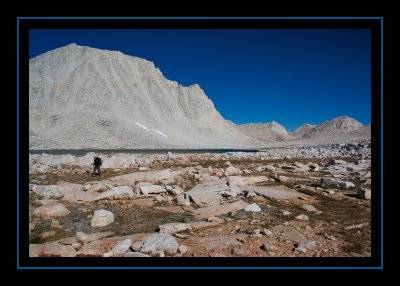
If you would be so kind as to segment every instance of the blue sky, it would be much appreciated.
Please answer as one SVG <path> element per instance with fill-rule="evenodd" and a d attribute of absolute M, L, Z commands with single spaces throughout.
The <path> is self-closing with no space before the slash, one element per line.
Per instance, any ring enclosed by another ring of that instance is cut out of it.
<path fill-rule="evenodd" d="M 111 50 L 118 50 L 125 54 L 141 57 L 151 61 L 159 68 L 167 79 L 174 80 L 185 86 L 196 83 L 200 85 L 222 116 L 238 124 L 247 123 L 277 121 L 291 131 L 303 123 L 318 124 L 326 120 L 342 115 L 347 115 L 356 119 L 365 124 L 370 123 L 371 105 L 370 31 L 365 29 L 353 30 L 349 29 L 333 30 L 315 29 L 301 30 L 239 29 L 222 30 L 191 29 L 95 30 L 63 30 L 30 30 L 29 48 L 30 58 L 45 52 L 74 42 L 80 45 Z"/>

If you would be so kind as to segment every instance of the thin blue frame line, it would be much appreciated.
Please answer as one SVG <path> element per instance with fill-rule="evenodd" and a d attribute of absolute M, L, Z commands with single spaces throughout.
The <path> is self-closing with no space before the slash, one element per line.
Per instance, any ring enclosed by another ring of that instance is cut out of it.
<path fill-rule="evenodd" d="M 48 20 L 57 19 L 150 19 L 148 20 L 157 19 L 177 20 L 181 19 L 184 20 L 192 19 L 196 20 L 197 19 L 201 20 L 206 19 L 223 19 L 221 20 L 228 19 L 226 20 L 235 19 L 242 19 L 246 20 L 251 19 L 305 19 L 381 19 L 381 21 L 383 17 L 19 17 L 19 19 L 50 19 Z"/>
<path fill-rule="evenodd" d="M 16 211 L 17 225 L 16 235 L 17 235 L 16 239 L 17 245 L 17 260 L 16 258 L 17 267 L 19 267 L 19 188 L 20 190 L 19 181 L 19 148 L 19 19 L 17 19 L 17 50 L 16 48 L 17 56 L 17 67 L 16 71 L 17 81 L 17 87 L 16 106 L 17 112 L 16 116 L 17 116 L 16 120 L 17 126 L 17 134 L 16 138 L 17 140 L 16 144 L 17 152 L 16 177 L 17 181 L 16 183 L 17 189 L 16 193 L 17 205 Z"/>
<path fill-rule="evenodd" d="M 122 267 L 116 266 L 118 267 L 103 267 L 100 269 L 181 269 L 185 270 L 186 269 L 190 270 L 197 269 L 232 269 L 236 269 L 247 270 L 250 268 L 248 267 L 192 267 L 183 267 L 185 268 L 179 267 Z M 266 269 L 299 269 L 303 270 L 314 269 L 346 269 L 353 270 L 358 269 L 356 270 L 369 269 L 383 269 L 380 267 L 251 267 L 251 269 L 261 270 Z M 74 266 L 72 267 L 22 267 L 19 269 L 89 269 L 98 270 L 100 267 L 78 267 Z"/>
<path fill-rule="evenodd" d="M 384 92 L 383 85 L 384 76 L 383 75 L 384 71 L 383 66 L 383 31 L 383 17 L 381 20 L 381 265 L 383 269 L 384 259 L 384 236 L 383 232 L 384 216 L 383 208 L 384 204 L 383 205 L 384 195 L 384 184 L 383 179 L 384 169 L 383 171 L 384 166 L 383 162 L 384 154 L 384 144 L 383 146 L 384 141 L 383 136 L 384 132 L 384 128 L 383 105 L 384 107 L 383 92 Z"/>
<path fill-rule="evenodd" d="M 17 171 L 17 243 L 17 268 L 20 269 L 97 269 L 101 268 L 106 269 L 383 269 L 383 249 L 384 251 L 383 240 L 384 237 L 383 232 L 383 197 L 384 199 L 383 189 L 384 185 L 383 180 L 383 156 L 384 152 L 383 147 L 383 93 L 383 17 L 17 17 Z M 19 264 L 19 20 L 21 19 L 379 19 L 381 22 L 381 266 L 379 267 L 210 267 L 129 267 L 20 267 Z"/>

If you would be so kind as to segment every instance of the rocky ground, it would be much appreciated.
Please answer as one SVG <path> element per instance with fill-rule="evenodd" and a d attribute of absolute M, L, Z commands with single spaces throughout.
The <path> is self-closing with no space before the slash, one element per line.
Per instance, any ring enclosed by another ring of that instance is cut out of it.
<path fill-rule="evenodd" d="M 91 177 L 92 152 L 80 158 L 69 155 L 30 155 L 29 170 L 29 232 L 30 238 L 29 253 L 30 257 L 47 256 L 161 257 L 165 256 L 184 257 L 212 256 L 277 257 L 330 257 L 371 256 L 371 172 L 370 141 L 359 141 L 354 143 L 300 147 L 278 148 L 252 153 L 237 152 L 214 154 L 99 154 L 104 162 L 101 176 Z"/>

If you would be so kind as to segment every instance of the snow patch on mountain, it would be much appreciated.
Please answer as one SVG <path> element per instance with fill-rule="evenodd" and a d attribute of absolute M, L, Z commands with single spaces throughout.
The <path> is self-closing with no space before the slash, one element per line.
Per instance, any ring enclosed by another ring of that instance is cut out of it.
<path fill-rule="evenodd" d="M 136 122 L 137 125 L 146 130 L 149 130 L 149 128 L 142 124 L 138 122 Z"/>

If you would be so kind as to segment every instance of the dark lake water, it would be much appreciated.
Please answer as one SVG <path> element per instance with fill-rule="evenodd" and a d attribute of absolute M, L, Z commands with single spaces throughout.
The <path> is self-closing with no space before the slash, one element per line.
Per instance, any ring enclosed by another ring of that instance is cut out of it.
<path fill-rule="evenodd" d="M 215 153 L 238 152 L 244 152 L 253 153 L 259 150 L 251 150 L 245 149 L 247 150 L 235 149 L 96 149 L 88 150 L 90 149 L 80 150 L 73 149 L 71 150 L 29 150 L 29 154 L 40 154 L 44 153 L 48 154 L 59 155 L 69 154 L 77 156 L 83 156 L 90 152 L 102 154 L 128 153 L 137 154 L 168 154 L 168 152 L 175 153 L 184 153 L 188 154 L 193 153 Z"/>

